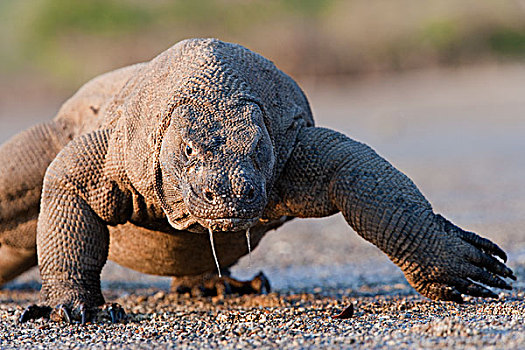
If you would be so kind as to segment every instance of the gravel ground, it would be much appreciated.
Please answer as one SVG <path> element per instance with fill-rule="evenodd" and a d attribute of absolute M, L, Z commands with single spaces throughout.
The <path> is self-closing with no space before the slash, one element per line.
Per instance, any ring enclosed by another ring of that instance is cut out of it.
<path fill-rule="evenodd" d="M 233 270 L 235 276 L 248 279 L 262 269 L 271 280 L 275 293 L 262 296 L 199 299 L 169 295 L 169 279 L 145 275 L 108 263 L 103 272 L 103 289 L 107 300 L 119 302 L 128 311 L 129 321 L 118 324 L 101 323 L 84 326 L 57 324 L 41 320 L 21 325 L 15 322 L 24 308 L 37 301 L 39 281 L 37 271 L 26 273 L 0 291 L 0 348 L 92 348 L 129 347 L 248 348 L 252 347 L 305 348 L 325 347 L 340 348 L 525 348 L 525 233 L 525 156 L 525 117 L 525 66 L 477 67 L 459 71 L 428 71 L 321 88 L 305 83 L 320 125 L 332 127 L 368 143 L 412 178 L 432 202 L 435 209 L 466 229 L 473 230 L 495 241 L 509 254 L 509 265 L 517 275 L 513 292 L 501 292 L 499 300 L 468 299 L 464 305 L 430 301 L 419 296 L 406 282 L 401 272 L 380 251 L 357 236 L 339 215 L 323 220 L 296 220 L 269 234 L 252 254 L 252 259 L 243 258 Z M 20 106 L 0 110 L 0 143 L 16 131 L 39 120 L 51 106 L 37 107 L 28 102 Z M 331 318 L 352 304 L 355 309 L 353 317 L 345 320 Z"/>
<path fill-rule="evenodd" d="M 22 310 L 20 306 L 36 300 L 36 292 L 19 291 L 0 294 L 2 327 L 0 342 L 3 349 L 18 348 L 47 348 L 51 347 L 84 348 L 134 347 L 138 348 L 171 347 L 206 348 L 212 347 L 231 348 L 249 348 L 272 347 L 285 348 L 334 347 L 349 348 L 353 347 L 398 348 L 462 347 L 519 349 L 525 344 L 524 293 L 523 289 L 510 293 L 502 293 L 497 301 L 468 300 L 464 305 L 424 300 L 415 294 L 403 295 L 359 296 L 361 292 L 353 290 L 332 291 L 329 296 L 313 293 L 286 293 L 247 297 L 234 297 L 223 299 L 178 297 L 166 293 L 149 290 L 136 290 L 130 294 L 123 291 L 111 292 L 122 295 L 114 299 L 129 311 L 129 321 L 119 324 L 102 323 L 83 326 L 52 323 L 43 320 L 21 325 L 15 323 Z M 352 303 L 355 310 L 353 318 L 343 320 L 331 318 Z"/>

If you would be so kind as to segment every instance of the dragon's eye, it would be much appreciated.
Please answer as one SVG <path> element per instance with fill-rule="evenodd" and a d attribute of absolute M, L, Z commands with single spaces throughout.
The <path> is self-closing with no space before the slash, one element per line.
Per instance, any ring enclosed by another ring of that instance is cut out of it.
<path fill-rule="evenodd" d="M 193 152 L 194 152 L 192 147 L 188 145 L 186 145 L 185 148 L 185 153 L 187 157 L 188 157 L 192 156 Z"/>

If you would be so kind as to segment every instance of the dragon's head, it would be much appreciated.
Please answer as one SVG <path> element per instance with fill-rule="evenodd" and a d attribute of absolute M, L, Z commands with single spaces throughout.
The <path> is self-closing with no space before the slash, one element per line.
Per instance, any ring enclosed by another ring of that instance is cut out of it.
<path fill-rule="evenodd" d="M 178 210 L 176 215 L 167 214 L 171 224 L 177 229 L 188 229 L 192 225 L 197 223 L 214 231 L 235 231 L 246 230 L 259 220 L 267 203 L 267 190 L 273 174 L 275 158 L 271 140 L 263 119 L 263 111 L 258 103 L 247 99 L 237 98 L 226 101 L 211 101 L 194 97 L 178 104 L 173 110 L 170 120 L 163 137 L 159 157 L 159 165 L 165 205 L 170 208 L 184 206 L 186 210 Z"/>
<path fill-rule="evenodd" d="M 252 226 L 263 214 L 274 179 L 282 169 L 292 146 L 297 126 L 304 119 L 308 125 L 313 123 L 305 96 L 293 80 L 275 67 L 272 62 L 241 46 L 212 39 L 191 39 L 177 44 L 148 63 L 140 66 L 138 72 L 115 97 L 110 114 L 115 123 L 114 149 L 125 169 L 126 178 L 136 191 L 144 197 L 147 203 L 159 204 L 174 229 L 194 232 L 215 231 L 242 231 Z"/>

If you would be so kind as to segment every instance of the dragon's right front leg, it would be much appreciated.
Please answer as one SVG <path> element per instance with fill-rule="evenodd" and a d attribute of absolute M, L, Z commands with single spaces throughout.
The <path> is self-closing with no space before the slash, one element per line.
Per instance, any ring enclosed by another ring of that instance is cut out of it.
<path fill-rule="evenodd" d="M 42 197 L 41 209 L 38 221 L 37 238 L 38 261 L 42 278 L 41 298 L 44 306 L 30 306 L 22 316 L 21 321 L 47 316 L 55 320 L 76 321 L 88 322 L 104 303 L 100 285 L 100 273 L 107 259 L 109 246 L 109 238 L 108 225 L 115 225 L 125 221 L 125 216 L 128 211 L 126 196 L 105 173 L 105 165 L 109 132 L 99 131 L 75 139 L 60 153 L 49 167 L 45 176 Z M 123 316 L 123 311 L 118 308 L 110 312 L 112 321 L 117 320 Z"/>

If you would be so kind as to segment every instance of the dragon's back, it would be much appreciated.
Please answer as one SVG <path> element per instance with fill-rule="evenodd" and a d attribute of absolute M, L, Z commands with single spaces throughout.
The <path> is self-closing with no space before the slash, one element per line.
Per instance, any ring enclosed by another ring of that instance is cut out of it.
<path fill-rule="evenodd" d="M 86 83 L 70 98 L 63 104 L 54 119 L 61 125 L 65 125 L 72 135 L 74 137 L 93 131 L 104 126 L 110 118 L 108 113 L 109 107 L 113 104 L 117 103 L 116 98 L 126 84 L 141 68 L 145 64 L 136 64 L 131 66 L 126 67 L 109 72 L 96 77 Z"/>

